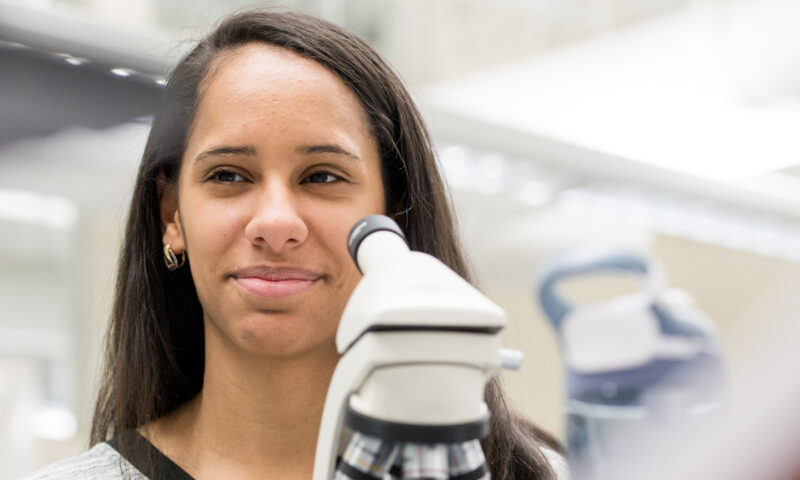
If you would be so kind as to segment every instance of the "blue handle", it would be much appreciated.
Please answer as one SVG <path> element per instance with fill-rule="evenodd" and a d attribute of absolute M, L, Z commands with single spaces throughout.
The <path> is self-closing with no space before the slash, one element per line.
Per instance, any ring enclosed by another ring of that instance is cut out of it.
<path fill-rule="evenodd" d="M 557 294 L 555 290 L 557 283 L 567 278 L 590 273 L 595 273 L 607 271 L 630 272 L 646 275 L 649 271 L 647 260 L 638 254 L 617 249 L 581 249 L 563 255 L 546 265 L 540 276 L 539 297 L 540 304 L 556 330 L 560 329 L 563 318 L 572 310 L 573 306 Z"/>

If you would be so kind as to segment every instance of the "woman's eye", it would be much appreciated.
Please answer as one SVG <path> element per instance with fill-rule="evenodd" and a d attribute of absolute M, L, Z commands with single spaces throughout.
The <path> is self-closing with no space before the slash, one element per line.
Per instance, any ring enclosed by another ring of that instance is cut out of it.
<path fill-rule="evenodd" d="M 328 172 L 319 172 L 311 174 L 307 178 L 307 182 L 312 183 L 332 183 L 342 179 L 338 176 Z"/>
<path fill-rule="evenodd" d="M 213 173 L 210 178 L 211 180 L 222 183 L 239 182 L 246 180 L 240 174 L 233 172 L 225 170 L 220 170 Z"/>

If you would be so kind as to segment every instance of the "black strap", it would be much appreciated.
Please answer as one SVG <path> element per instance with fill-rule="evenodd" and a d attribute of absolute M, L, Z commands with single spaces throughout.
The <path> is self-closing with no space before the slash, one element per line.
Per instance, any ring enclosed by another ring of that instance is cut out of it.
<path fill-rule="evenodd" d="M 189 474 L 160 451 L 148 440 L 135 430 L 128 430 L 106 442 L 112 447 L 124 458 L 151 480 L 195 480 Z"/>

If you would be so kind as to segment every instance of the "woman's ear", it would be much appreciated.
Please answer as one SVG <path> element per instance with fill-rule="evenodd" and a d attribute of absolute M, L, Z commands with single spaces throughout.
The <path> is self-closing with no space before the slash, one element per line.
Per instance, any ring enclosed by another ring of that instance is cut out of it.
<path fill-rule="evenodd" d="M 186 249 L 179 213 L 178 206 L 177 182 L 168 182 L 162 173 L 157 180 L 163 245 L 169 244 L 172 250 L 177 254 L 184 253 Z"/>

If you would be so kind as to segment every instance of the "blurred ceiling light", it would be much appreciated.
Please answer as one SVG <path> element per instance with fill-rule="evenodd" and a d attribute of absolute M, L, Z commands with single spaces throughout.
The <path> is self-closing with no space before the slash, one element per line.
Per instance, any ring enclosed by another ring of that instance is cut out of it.
<path fill-rule="evenodd" d="M 136 72 L 130 69 L 117 67 L 118 68 L 112 68 L 111 71 L 112 74 L 122 77 L 127 77 Z"/>
<path fill-rule="evenodd" d="M 553 187 L 549 184 L 542 181 L 528 180 L 514 191 L 514 198 L 522 204 L 533 207 L 540 207 L 546 205 L 552 201 L 554 193 Z"/>
<path fill-rule="evenodd" d="M 506 160 L 501 154 L 492 153 L 481 158 L 479 164 L 479 174 L 484 178 L 494 180 L 502 178 L 506 170 Z"/>
<path fill-rule="evenodd" d="M 22 223 L 38 225 L 58 230 L 70 230 L 78 219 L 78 208 L 74 203 L 65 197 L 43 194 L 38 192 L 0 189 L 0 220 L 8 220 Z"/>
<path fill-rule="evenodd" d="M 67 53 L 60 53 L 56 55 L 63 58 L 66 63 L 76 66 L 80 66 L 89 63 L 88 59 L 77 57 Z"/>
<path fill-rule="evenodd" d="M 17 42 L 13 42 L 0 39 L 0 48 L 15 49 L 22 49 L 27 48 L 27 46 L 23 44 Z"/>
<path fill-rule="evenodd" d="M 478 152 L 464 145 L 455 144 L 446 146 L 438 146 L 442 172 L 448 184 L 455 189 L 475 192 L 485 196 L 510 195 L 517 201 L 529 206 L 540 206 L 546 204 L 552 197 L 552 187 L 548 186 L 543 178 L 539 178 L 531 162 L 519 159 L 512 159 L 498 152 Z"/>
<path fill-rule="evenodd" d="M 572 188 L 560 192 L 557 197 L 557 206 L 566 213 L 575 214 L 582 214 L 588 209 L 591 198 L 584 190 L 577 188 Z"/>
<path fill-rule="evenodd" d="M 463 146 L 453 145 L 443 149 L 440 155 L 440 159 L 444 168 L 446 173 L 451 172 L 456 172 L 461 170 L 467 165 L 467 151 Z"/>
<path fill-rule="evenodd" d="M 494 196 L 503 193 L 507 190 L 507 180 L 506 176 L 507 164 L 507 160 L 500 154 L 492 153 L 479 158 L 475 167 L 476 171 L 473 177 L 473 189 L 479 193 L 488 196 Z"/>

